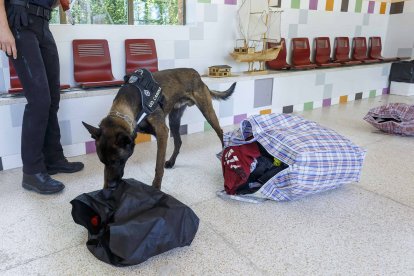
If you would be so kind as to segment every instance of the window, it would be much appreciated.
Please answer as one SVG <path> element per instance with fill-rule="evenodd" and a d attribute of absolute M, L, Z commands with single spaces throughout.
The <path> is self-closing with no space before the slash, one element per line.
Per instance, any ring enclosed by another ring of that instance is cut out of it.
<path fill-rule="evenodd" d="M 142 25 L 184 25 L 185 0 L 73 0 L 75 1 L 72 7 L 72 13 L 76 24 L 119 24 Z M 66 23 L 66 19 L 64 14 L 61 10 L 53 13 L 51 23 Z"/>

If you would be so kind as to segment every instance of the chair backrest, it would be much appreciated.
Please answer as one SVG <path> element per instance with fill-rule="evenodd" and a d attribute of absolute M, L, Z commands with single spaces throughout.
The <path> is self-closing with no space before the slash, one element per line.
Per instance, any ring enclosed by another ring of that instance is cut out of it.
<path fill-rule="evenodd" d="M 158 61 L 156 48 L 154 39 L 125 39 L 126 63 L 126 72 L 130 73 L 134 71 L 139 68 L 145 68 L 153 72 L 158 71 Z"/>
<path fill-rule="evenodd" d="M 379 57 L 381 56 L 382 48 L 381 37 L 370 37 L 369 40 L 369 57 L 373 58 L 375 57 Z"/>
<path fill-rule="evenodd" d="M 349 38 L 347 37 L 337 37 L 335 38 L 334 49 L 334 59 L 340 61 L 345 61 L 349 60 L 349 51 L 350 53 Z"/>
<path fill-rule="evenodd" d="M 367 51 L 366 38 L 364 37 L 355 37 L 353 38 L 353 42 L 352 49 L 353 47 L 352 55 L 355 59 L 355 57 L 360 58 L 367 58 Z"/>
<path fill-rule="evenodd" d="M 81 83 L 89 82 L 112 81 L 114 78 L 112 73 L 110 53 L 107 40 L 97 39 L 91 40 L 73 40 L 72 44 L 73 46 L 74 70 L 74 78 L 76 82 Z"/>
<path fill-rule="evenodd" d="M 280 69 L 284 68 L 288 65 L 286 61 L 287 54 L 286 43 L 284 38 L 281 38 L 281 45 L 282 47 L 276 59 L 266 62 L 267 66 L 271 69 Z M 270 48 L 276 46 L 276 43 L 269 42 L 267 46 Z"/>
<path fill-rule="evenodd" d="M 9 59 L 9 63 L 10 79 L 10 84 L 11 88 L 15 88 L 14 89 L 18 88 L 22 88 L 22 85 L 19 79 L 16 71 L 11 61 Z"/>
<path fill-rule="evenodd" d="M 292 41 L 292 61 L 293 65 L 306 65 L 310 64 L 310 49 L 309 42 L 308 38 L 293 38 Z"/>
<path fill-rule="evenodd" d="M 329 37 L 316 37 L 315 40 L 315 62 L 321 64 L 330 62 L 331 50 L 330 40 Z"/>

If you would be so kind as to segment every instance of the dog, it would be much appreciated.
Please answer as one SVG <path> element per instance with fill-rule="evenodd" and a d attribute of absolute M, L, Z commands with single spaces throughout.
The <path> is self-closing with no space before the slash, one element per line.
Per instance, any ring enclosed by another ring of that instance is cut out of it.
<path fill-rule="evenodd" d="M 163 103 L 154 112 L 149 115 L 136 127 L 135 119 L 142 109 L 142 102 L 139 89 L 131 85 L 122 85 L 114 100 L 108 116 L 102 119 L 98 128 L 82 122 L 95 141 L 97 154 L 101 162 L 105 165 L 104 176 L 104 188 L 112 187 L 123 177 L 125 164 L 134 151 L 136 132 L 150 134 L 155 136 L 157 141 L 157 150 L 155 174 L 152 184 L 155 188 L 160 189 L 165 167 L 170 169 L 174 166 L 182 144 L 180 133 L 181 118 L 187 106 L 196 105 L 218 136 L 223 146 L 223 133 L 212 105 L 212 99 L 225 100 L 232 95 L 236 86 L 234 82 L 227 91 L 222 92 L 210 90 L 202 80 L 200 75 L 196 70 L 188 68 L 180 68 L 154 72 L 153 77 L 162 89 Z M 174 150 L 170 159 L 166 162 L 166 151 L 169 132 L 170 127 L 174 142 Z M 126 84 L 129 82 L 130 74 L 124 77 Z M 168 115 L 169 121 L 169 129 L 166 125 L 166 115 Z"/>

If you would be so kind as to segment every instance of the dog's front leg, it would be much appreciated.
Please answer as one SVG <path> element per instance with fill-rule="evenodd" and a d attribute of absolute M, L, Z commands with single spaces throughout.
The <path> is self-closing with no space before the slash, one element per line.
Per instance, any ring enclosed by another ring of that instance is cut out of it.
<path fill-rule="evenodd" d="M 154 188 L 161 189 L 161 184 L 164 172 L 164 168 L 166 156 L 166 153 L 168 137 L 169 130 L 167 126 L 166 126 L 164 122 L 162 125 L 158 125 L 154 127 L 156 133 L 157 143 L 157 156 L 156 160 L 155 177 L 153 181 L 152 185 Z"/>

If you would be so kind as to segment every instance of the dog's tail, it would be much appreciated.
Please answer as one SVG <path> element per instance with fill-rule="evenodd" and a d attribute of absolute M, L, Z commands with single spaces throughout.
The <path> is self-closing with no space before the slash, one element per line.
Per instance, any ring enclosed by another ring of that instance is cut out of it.
<path fill-rule="evenodd" d="M 236 82 L 234 83 L 233 83 L 229 89 L 223 92 L 220 91 L 210 90 L 210 93 L 213 98 L 213 99 L 220 100 L 226 100 L 232 95 L 234 91 L 236 86 Z"/>

